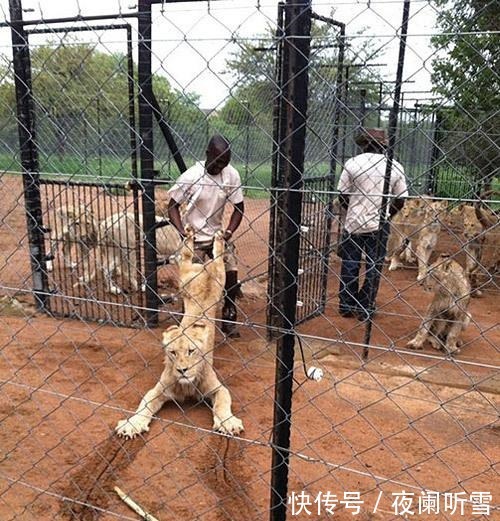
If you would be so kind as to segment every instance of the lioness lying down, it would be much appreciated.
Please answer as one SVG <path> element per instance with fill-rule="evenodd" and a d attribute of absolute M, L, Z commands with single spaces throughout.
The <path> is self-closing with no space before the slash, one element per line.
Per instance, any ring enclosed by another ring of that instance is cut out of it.
<path fill-rule="evenodd" d="M 167 400 L 182 401 L 187 398 L 196 397 L 210 400 L 213 407 L 213 429 L 226 434 L 238 434 L 244 429 L 241 420 L 233 416 L 231 409 L 231 397 L 227 388 L 221 384 L 213 368 L 213 353 L 215 329 L 214 319 L 216 310 L 222 296 L 225 282 L 225 269 L 223 260 L 224 248 L 224 240 L 221 231 L 216 234 L 213 250 L 213 259 L 203 264 L 193 264 L 194 234 L 192 228 L 186 228 L 186 238 L 181 251 L 179 266 L 180 281 L 184 300 L 184 316 L 179 326 L 171 326 L 163 334 L 163 343 L 166 353 L 164 370 L 158 383 L 143 398 L 136 412 L 131 418 L 122 420 L 117 424 L 116 431 L 118 435 L 131 438 L 148 430 L 152 418 Z"/>
<path fill-rule="evenodd" d="M 434 291 L 433 299 L 428 308 L 424 319 L 416 336 L 406 345 L 411 349 L 422 349 L 425 341 L 429 340 L 430 344 L 437 350 L 443 349 L 449 354 L 459 352 L 459 335 L 468 326 L 471 317 L 467 310 L 470 299 L 471 286 L 463 268 L 455 261 L 442 254 L 429 268 L 423 281 L 424 289 Z"/>

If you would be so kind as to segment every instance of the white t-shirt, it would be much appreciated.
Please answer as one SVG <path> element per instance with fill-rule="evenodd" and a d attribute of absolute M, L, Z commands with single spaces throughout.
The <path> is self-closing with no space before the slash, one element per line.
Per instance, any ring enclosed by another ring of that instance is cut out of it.
<path fill-rule="evenodd" d="M 179 204 L 186 203 L 186 209 L 183 219 L 183 224 L 189 224 L 195 229 L 195 241 L 210 241 L 218 230 L 222 228 L 223 215 L 226 202 L 229 201 L 233 204 L 238 204 L 244 201 L 241 185 L 241 181 L 238 171 L 230 165 L 226 166 L 218 175 L 214 176 L 207 173 L 204 162 L 197 162 L 196 164 L 184 172 L 169 191 L 171 197 Z"/>
<path fill-rule="evenodd" d="M 380 213 L 387 160 L 383 154 L 364 153 L 354 157 L 347 161 L 339 180 L 338 187 L 339 192 L 349 196 L 349 203 L 344 226 L 345 230 L 350 233 L 368 233 L 378 230 L 379 226 Z M 408 195 L 403 166 L 393 159 L 388 193 L 397 197 L 404 197 Z"/>

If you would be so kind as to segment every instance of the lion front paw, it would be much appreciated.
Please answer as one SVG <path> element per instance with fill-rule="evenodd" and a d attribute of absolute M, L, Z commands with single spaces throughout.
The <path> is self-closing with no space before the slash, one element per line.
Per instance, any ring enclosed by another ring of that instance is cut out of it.
<path fill-rule="evenodd" d="M 394 271 L 401 267 L 403 265 L 397 259 L 393 258 L 392 257 L 390 264 L 388 268 L 389 271 Z"/>
<path fill-rule="evenodd" d="M 119 421 L 115 429 L 116 435 L 130 439 L 131 439 L 141 433 L 149 431 L 149 419 L 145 417 L 141 417 L 133 416 L 133 417 Z"/>
<path fill-rule="evenodd" d="M 224 420 L 220 420 L 219 418 L 214 418 L 213 430 L 224 434 L 233 435 L 237 435 L 241 433 L 244 429 L 242 421 L 238 418 L 234 416 L 230 416 Z"/>
<path fill-rule="evenodd" d="M 411 340 L 406 344 L 406 346 L 407 348 L 415 350 L 422 350 L 423 348 L 423 344 L 415 339 Z"/>

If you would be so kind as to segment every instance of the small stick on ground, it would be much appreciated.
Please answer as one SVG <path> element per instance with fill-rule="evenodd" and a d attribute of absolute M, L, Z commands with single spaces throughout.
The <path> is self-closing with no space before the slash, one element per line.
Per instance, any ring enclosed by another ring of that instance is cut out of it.
<path fill-rule="evenodd" d="M 139 505 L 126 494 L 117 486 L 113 488 L 118 495 L 129 507 L 146 521 L 159 521 L 159 520 L 147 512 Z"/>

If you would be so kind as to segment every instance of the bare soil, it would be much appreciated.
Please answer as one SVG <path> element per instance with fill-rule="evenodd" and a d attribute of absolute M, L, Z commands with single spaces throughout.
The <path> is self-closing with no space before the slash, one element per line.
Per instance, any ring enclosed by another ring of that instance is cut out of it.
<path fill-rule="evenodd" d="M 268 519 L 275 370 L 275 343 L 265 339 L 265 299 L 256 294 L 240 300 L 240 316 L 246 323 L 239 339 L 228 341 L 217 334 L 214 363 L 221 378 L 232 394 L 235 414 L 242 418 L 246 429 L 242 439 L 229 439 L 211 432 L 211 412 L 205 403 L 167 404 L 146 435 L 131 441 L 118 440 L 112 433 L 117 421 L 134 410 L 145 392 L 156 383 L 162 369 L 161 330 L 121 328 L 102 323 L 49 317 L 33 310 L 24 211 L 20 178 L 0 177 L 1 206 L 0 261 L 1 295 L 14 296 L 22 306 L 0 303 L 0 519 L 22 521 L 139 519 L 112 491 L 116 484 L 159 520 L 245 521 Z M 497 506 L 500 490 L 498 474 L 500 428 L 498 421 L 500 378 L 494 368 L 499 362 L 498 292 L 491 288 L 470 304 L 473 322 L 463 335 L 464 346 L 456 362 L 429 348 L 422 355 L 404 350 L 405 341 L 415 332 L 430 297 L 415 282 L 415 269 L 405 269 L 387 275 L 381 285 L 368 362 L 361 363 L 364 324 L 337 316 L 338 260 L 331 258 L 327 306 L 323 315 L 301 325 L 305 362 L 321 367 L 326 375 L 319 383 L 305 379 L 298 352 L 293 397 L 289 492 L 306 491 L 313 499 L 319 491 L 330 492 L 342 499 L 344 492 L 359 491 L 364 502 L 358 517 L 339 506 L 335 519 L 388 520 L 397 519 L 391 507 L 394 493 L 405 491 L 419 495 L 422 489 L 452 492 L 490 491 Z M 237 240 L 242 277 L 267 271 L 267 200 L 248 200 L 245 224 Z M 172 273 L 163 267 L 159 276 L 166 289 L 173 286 Z M 415 514 L 414 519 L 455 519 L 448 512 L 435 515 Z M 289 519 L 328 519 L 324 511 L 314 512 Z M 440 241 L 440 250 L 457 247 L 450 233 Z M 478 519 L 467 502 L 463 519 Z M 173 321 L 166 305 L 161 325 Z M 373 512 L 379 492 L 383 491 L 377 511 Z M 496 509 L 486 519 L 500 519 Z"/>

